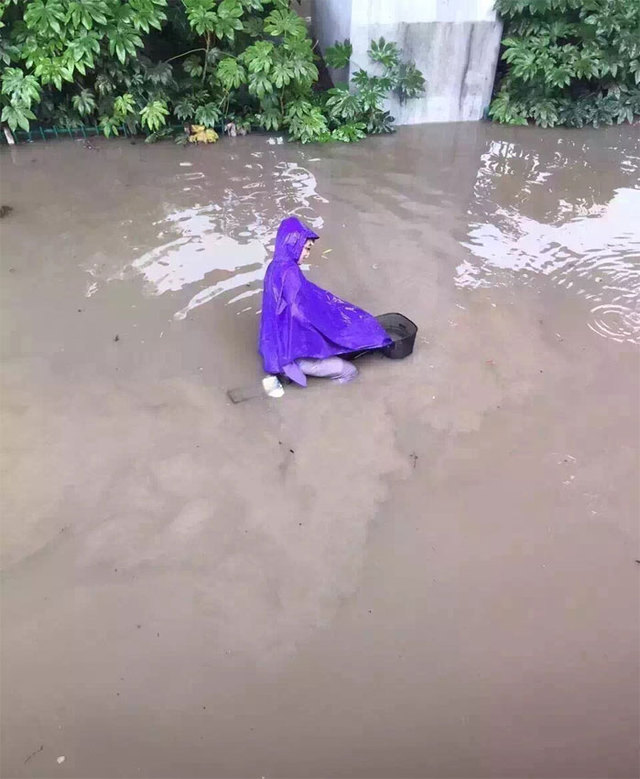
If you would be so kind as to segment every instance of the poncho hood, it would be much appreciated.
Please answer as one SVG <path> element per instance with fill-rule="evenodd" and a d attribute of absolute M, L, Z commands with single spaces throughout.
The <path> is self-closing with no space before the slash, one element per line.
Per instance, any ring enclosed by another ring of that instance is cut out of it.
<path fill-rule="evenodd" d="M 277 233 L 273 261 L 291 261 L 298 263 L 307 240 L 316 240 L 320 237 L 296 217 L 288 217 L 281 222 Z"/>

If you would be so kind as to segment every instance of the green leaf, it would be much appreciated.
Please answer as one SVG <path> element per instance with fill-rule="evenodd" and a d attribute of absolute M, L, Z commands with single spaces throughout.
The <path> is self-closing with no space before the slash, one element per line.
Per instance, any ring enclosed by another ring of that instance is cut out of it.
<path fill-rule="evenodd" d="M 103 115 L 100 120 L 100 126 L 106 138 L 112 135 L 119 136 L 119 129 L 122 123 L 118 118 Z"/>
<path fill-rule="evenodd" d="M 216 69 L 216 75 L 223 87 L 228 91 L 232 89 L 236 89 L 242 84 L 246 82 L 246 72 L 243 66 L 235 59 L 230 57 L 221 60 Z"/>
<path fill-rule="evenodd" d="M 53 83 L 58 89 L 62 89 L 62 80 L 73 81 L 72 72 L 66 64 L 60 59 L 43 58 L 36 66 L 33 74 L 38 77 L 43 85 L 49 84 Z"/>
<path fill-rule="evenodd" d="M 330 137 L 327 121 L 319 108 L 312 106 L 301 115 L 295 114 L 289 118 L 289 129 L 292 139 L 305 143 L 324 141 Z M 289 117 L 289 110 L 287 114 Z"/>
<path fill-rule="evenodd" d="M 25 76 L 23 72 L 20 68 L 6 68 L 2 76 L 2 93 L 9 96 L 11 102 L 15 104 L 21 103 L 29 109 L 33 102 L 38 102 L 40 98 L 40 86 L 36 77 L 30 74 Z"/>
<path fill-rule="evenodd" d="M 13 61 L 16 61 L 23 58 L 23 51 L 21 47 L 17 46 L 6 40 L 6 38 L 0 35 L 0 60 L 8 65 Z"/>
<path fill-rule="evenodd" d="M 400 63 L 396 72 L 396 90 L 402 102 L 408 99 L 416 98 L 425 92 L 425 80 L 421 71 L 417 69 L 414 63 Z"/>
<path fill-rule="evenodd" d="M 52 32 L 60 36 L 61 30 L 61 22 L 65 22 L 65 10 L 62 4 L 59 0 L 31 0 L 25 4 L 27 7 L 24 13 L 24 21 L 28 29 L 37 31 L 40 34 L 51 35 Z"/>
<path fill-rule="evenodd" d="M 197 78 L 201 76 L 203 72 L 203 58 L 200 56 L 192 55 L 185 58 L 182 65 L 184 70 L 193 78 Z"/>
<path fill-rule="evenodd" d="M 260 41 L 246 48 L 242 57 L 248 68 L 250 73 L 269 73 L 273 63 L 272 56 L 275 48 L 272 42 L 265 41 Z"/>
<path fill-rule="evenodd" d="M 380 37 L 378 41 L 372 40 L 368 52 L 370 59 L 374 62 L 381 64 L 386 68 L 390 68 L 398 64 L 399 58 L 399 51 L 396 43 L 386 41 L 384 37 Z"/>
<path fill-rule="evenodd" d="M 314 62 L 314 56 L 310 39 L 307 38 L 303 39 L 290 39 L 284 43 L 283 49 L 286 54 L 286 59 L 293 72 L 293 77 L 295 81 L 308 84 L 316 81 L 318 77 L 318 70 Z M 277 52 L 284 57 L 281 48 Z"/>
<path fill-rule="evenodd" d="M 374 110 L 369 115 L 367 123 L 367 132 L 374 134 L 391 133 L 395 131 L 393 126 L 395 119 L 390 113 L 389 111 Z"/>
<path fill-rule="evenodd" d="M 222 59 L 225 53 L 219 48 L 212 45 L 206 53 L 205 58 L 208 65 L 214 65 L 221 59 Z"/>
<path fill-rule="evenodd" d="M 181 120 L 192 120 L 195 115 L 196 107 L 194 101 L 189 98 L 183 98 L 174 105 L 174 113 L 177 118 Z"/>
<path fill-rule="evenodd" d="M 92 114 L 96 107 L 96 101 L 93 92 L 89 89 L 82 89 L 79 93 L 73 96 L 71 101 L 73 106 L 80 116 L 84 117 Z"/>
<path fill-rule="evenodd" d="M 264 31 L 264 22 L 262 18 L 258 16 L 250 16 L 244 20 L 243 31 L 252 38 L 260 37 Z"/>
<path fill-rule="evenodd" d="M 324 53 L 324 58 L 327 65 L 332 68 L 337 69 L 346 68 L 349 64 L 352 54 L 353 48 L 349 40 L 345 39 L 342 43 L 337 42 L 332 46 L 328 47 Z"/>
<path fill-rule="evenodd" d="M 217 16 L 215 26 L 215 32 L 218 38 L 222 39 L 226 38 L 233 42 L 236 30 L 242 30 L 244 24 L 239 20 L 243 13 L 243 7 L 239 0 L 222 0 L 217 9 Z"/>
<path fill-rule="evenodd" d="M 17 94 L 21 91 L 24 78 L 24 72 L 19 68 L 8 68 L 4 70 L 2 77 L 2 90 L 3 94 L 12 95 Z"/>
<path fill-rule="evenodd" d="M 195 113 L 195 123 L 209 128 L 213 128 L 222 120 L 222 113 L 219 106 L 212 102 L 198 107 Z"/>
<path fill-rule="evenodd" d="M 366 137 L 366 125 L 362 122 L 353 122 L 341 126 L 333 130 L 331 134 L 332 138 L 339 141 L 347 143 L 358 141 Z"/>
<path fill-rule="evenodd" d="M 96 77 L 95 86 L 98 93 L 103 96 L 112 93 L 114 90 L 114 83 L 106 74 L 100 74 Z"/>
<path fill-rule="evenodd" d="M 354 75 L 352 80 L 353 84 L 357 87 L 359 100 L 364 111 L 368 111 L 377 110 L 391 89 L 391 80 L 385 77 L 370 76 L 363 70 L 359 70 Z"/>
<path fill-rule="evenodd" d="M 166 86 L 172 83 L 173 79 L 173 70 L 171 64 L 166 62 L 160 62 L 155 65 L 146 69 L 145 75 L 151 84 L 158 86 Z"/>
<path fill-rule="evenodd" d="M 183 0 L 189 24 L 195 30 L 198 35 L 203 35 L 214 32 L 217 20 L 217 16 L 214 10 L 214 4 L 213 0 Z"/>
<path fill-rule="evenodd" d="M 581 56 L 576 61 L 574 65 L 575 76 L 581 79 L 587 79 L 598 75 L 598 62 L 586 56 Z"/>
<path fill-rule="evenodd" d="M 169 127 L 165 127 L 161 129 L 152 133 L 145 138 L 145 144 L 150 144 L 158 142 L 160 140 L 165 139 L 172 136 L 174 132 L 173 128 Z"/>
<path fill-rule="evenodd" d="M 497 121 L 501 123 L 516 125 L 524 125 L 528 124 L 526 111 L 522 105 L 512 100 L 508 91 L 503 87 L 491 104 L 489 111 L 489 115 Z"/>
<path fill-rule="evenodd" d="M 98 36 L 95 32 L 88 32 L 80 35 L 69 42 L 67 49 L 67 54 L 72 59 L 74 66 L 78 63 L 86 64 L 89 68 L 94 66 L 94 55 L 100 53 L 100 44 Z"/>
<path fill-rule="evenodd" d="M 144 31 L 145 33 L 149 33 L 152 27 L 161 31 L 163 21 L 167 18 L 165 13 L 151 0 L 130 0 L 130 4 L 133 11 L 131 21 L 135 29 Z"/>
<path fill-rule="evenodd" d="M 346 120 L 347 122 L 355 119 L 362 111 L 362 107 L 358 95 L 350 93 L 348 89 L 337 88 L 333 88 L 327 91 L 329 96 L 326 102 L 326 107 L 331 118 L 339 122 Z"/>
<path fill-rule="evenodd" d="M 293 62 L 287 60 L 286 56 L 278 59 L 274 64 L 270 76 L 273 81 L 276 88 L 280 89 L 289 84 L 296 77 L 296 71 Z"/>
<path fill-rule="evenodd" d="M 22 104 L 15 105 L 12 104 L 4 106 L 0 119 L 8 124 L 11 130 L 14 131 L 19 127 L 26 131 L 29 131 L 29 121 L 36 118 L 33 112 L 26 106 Z"/>
<path fill-rule="evenodd" d="M 142 124 L 152 131 L 156 131 L 166 124 L 166 117 L 169 113 L 165 100 L 153 100 L 144 107 L 140 114 Z"/>
<path fill-rule="evenodd" d="M 503 59 L 507 64 L 506 72 L 502 77 L 502 85 L 491 106 L 490 115 L 498 121 L 524 124 L 530 116 L 542 127 L 561 123 L 575 128 L 590 124 L 595 126 L 629 120 L 629 109 L 635 118 L 635 109 L 625 103 L 627 90 L 640 81 L 633 63 L 640 57 L 640 3 L 636 0 L 496 0 L 496 8 L 506 20 Z"/>
<path fill-rule="evenodd" d="M 283 121 L 282 113 L 276 105 L 263 107 L 263 110 L 256 115 L 256 120 L 261 127 L 268 131 L 276 131 L 280 129 Z"/>
<path fill-rule="evenodd" d="M 271 80 L 263 73 L 252 73 L 249 77 L 248 89 L 250 93 L 255 95 L 261 99 L 266 95 L 273 92 L 274 86 Z"/>
<path fill-rule="evenodd" d="M 266 33 L 274 37 L 280 37 L 303 38 L 307 36 L 307 30 L 306 25 L 300 16 L 294 12 L 289 10 L 273 10 L 265 20 L 264 29 Z"/>
<path fill-rule="evenodd" d="M 314 107 L 308 100 L 302 99 L 298 99 L 292 101 L 287 104 L 285 116 L 286 121 L 290 122 L 296 119 L 303 119 L 313 113 Z"/>
<path fill-rule="evenodd" d="M 531 109 L 531 115 L 539 126 L 546 127 L 554 127 L 558 122 L 559 116 L 556 102 L 549 99 L 543 99 L 535 102 Z"/>
<path fill-rule="evenodd" d="M 129 114 L 135 113 L 135 107 L 133 95 L 126 93 L 115 98 L 114 103 L 114 113 L 116 116 L 124 118 Z"/>
<path fill-rule="evenodd" d="M 352 77 L 353 84 L 360 89 L 370 89 L 380 93 L 383 97 L 392 87 L 392 83 L 390 78 L 386 76 L 370 76 L 366 71 L 359 69 Z"/>
<path fill-rule="evenodd" d="M 136 31 L 132 28 L 117 27 L 109 30 L 109 41 L 108 45 L 110 54 L 115 54 L 121 63 L 124 64 L 128 55 L 135 56 L 137 47 L 142 47 L 143 43 L 142 39 Z"/>
<path fill-rule="evenodd" d="M 94 29 L 97 25 L 102 26 L 107 24 L 107 15 L 109 12 L 108 4 L 102 0 L 72 0 L 68 4 L 68 8 L 66 18 L 66 22 L 76 28 L 84 27 L 88 31 Z"/>

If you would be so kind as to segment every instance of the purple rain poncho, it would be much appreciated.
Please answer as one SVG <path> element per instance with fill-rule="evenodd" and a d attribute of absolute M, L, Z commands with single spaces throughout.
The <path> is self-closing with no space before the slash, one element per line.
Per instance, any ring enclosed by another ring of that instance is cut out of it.
<path fill-rule="evenodd" d="M 390 338 L 373 316 L 312 283 L 306 279 L 298 265 L 306 241 L 318 239 L 317 235 L 295 217 L 289 217 L 281 222 L 277 234 L 274 255 L 265 275 L 259 345 L 265 371 L 271 374 L 285 373 L 302 385 L 306 381 L 293 362 L 301 358 L 321 359 L 357 351 L 379 348 L 391 343 Z"/>

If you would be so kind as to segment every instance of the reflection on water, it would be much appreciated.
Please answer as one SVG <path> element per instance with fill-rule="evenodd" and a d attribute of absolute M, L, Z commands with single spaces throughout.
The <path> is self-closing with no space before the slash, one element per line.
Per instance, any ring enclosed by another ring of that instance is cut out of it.
<path fill-rule="evenodd" d="M 290 161 L 278 161 L 271 150 L 253 152 L 244 167 L 235 166 L 225 177 L 226 185 L 216 202 L 203 204 L 200 199 L 209 192 L 207 174 L 192 167 L 188 172 L 181 172 L 175 177 L 183 184 L 182 191 L 195 193 L 196 201 L 192 206 L 173 209 L 162 219 L 154 223 L 162 242 L 131 262 L 131 268 L 144 276 L 149 294 L 160 294 L 181 289 L 214 274 L 215 282 L 197 292 L 182 309 L 176 312 L 175 318 L 182 319 L 193 309 L 224 293 L 234 293 L 224 299 L 228 304 L 255 297 L 261 290 L 261 282 L 280 220 L 287 214 L 297 214 L 317 230 L 323 226 L 323 220 L 315 211 L 316 203 L 327 202 L 316 194 L 316 179 L 303 165 Z M 303 154 L 292 147 L 293 156 Z"/>
<path fill-rule="evenodd" d="M 178 290 L 188 284 L 201 280 L 212 270 L 235 272 L 241 267 L 262 262 L 265 255 L 265 248 L 258 239 L 249 239 L 243 244 L 220 232 L 216 217 L 222 210 L 218 203 L 210 206 L 187 208 L 171 213 L 163 221 L 154 223 L 165 227 L 158 236 L 163 237 L 166 232 L 173 234 L 178 231 L 179 236 L 147 252 L 132 263 L 132 267 L 143 274 L 149 285 L 149 290 L 156 294 Z"/>
<path fill-rule="evenodd" d="M 440 217 L 459 219 L 460 202 L 468 202 L 461 242 L 468 252 L 461 263 L 456 252 L 456 285 L 472 288 L 497 285 L 552 283 L 589 302 L 589 327 L 601 337 L 640 343 L 640 231 L 636 225 L 640 206 L 640 154 L 631 135 L 608 133 L 543 134 L 526 128 L 511 132 L 489 126 L 442 131 L 423 127 L 350 148 L 330 146 L 311 152 L 277 138 L 255 137 L 221 153 L 193 149 L 187 162 L 184 150 L 168 156 L 168 168 L 154 173 L 150 180 L 155 203 L 140 189 L 126 219 L 118 212 L 124 245 L 110 265 L 107 251 L 92 253 L 91 280 L 85 294 L 94 296 L 101 281 L 143 276 L 148 295 L 177 294 L 173 317 L 183 320 L 190 311 L 212 300 L 234 305 L 235 314 L 258 313 L 262 280 L 280 219 L 294 213 L 318 229 L 322 227 L 325 199 L 318 194 L 316 178 L 306 166 L 323 160 L 336 181 L 326 181 L 334 205 L 331 228 L 336 227 L 336 203 L 356 209 L 360 226 L 367 224 L 374 229 L 361 237 L 375 254 L 394 229 L 401 229 L 410 240 L 423 243 Z M 131 178 L 137 185 L 143 175 L 139 168 Z M 401 279 L 407 268 L 402 264 L 397 273 Z M 449 258 L 443 270 L 450 279 Z"/>
<path fill-rule="evenodd" d="M 640 190 L 638 186 L 639 158 L 630 153 L 619 154 L 618 170 L 612 171 L 617 184 L 628 182 L 630 186 L 613 188 L 607 176 L 601 176 L 592 170 L 588 154 L 581 156 L 559 138 L 558 148 L 552 159 L 541 160 L 538 154 L 514 143 L 491 142 L 478 171 L 469 218 L 467 240 L 462 243 L 473 255 L 457 267 L 456 284 L 475 287 L 512 283 L 514 278 L 527 283 L 542 276 L 592 302 L 589 327 L 600 335 L 620 341 L 640 342 L 640 232 L 637 216 L 640 212 Z"/>

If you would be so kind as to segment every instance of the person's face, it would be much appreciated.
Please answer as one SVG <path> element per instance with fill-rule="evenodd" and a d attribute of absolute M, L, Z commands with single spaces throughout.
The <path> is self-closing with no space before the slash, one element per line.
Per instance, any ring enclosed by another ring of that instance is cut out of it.
<path fill-rule="evenodd" d="M 305 243 L 304 247 L 301 254 L 300 261 L 305 262 L 309 258 L 313 244 L 312 240 L 308 239 Z"/>

